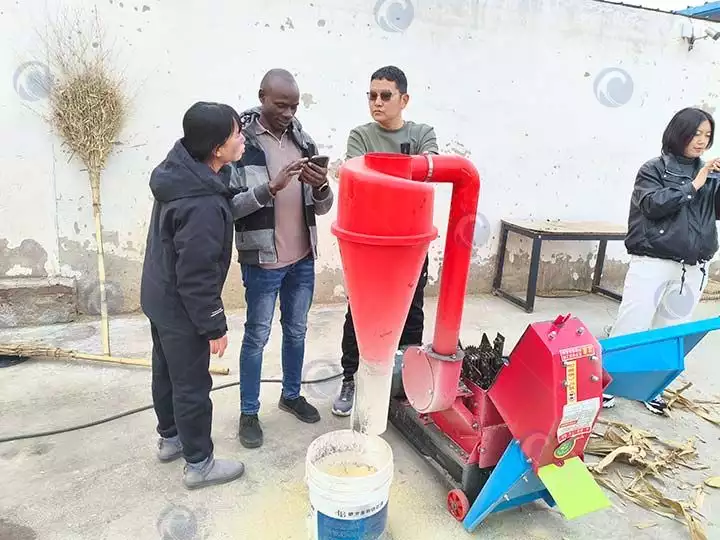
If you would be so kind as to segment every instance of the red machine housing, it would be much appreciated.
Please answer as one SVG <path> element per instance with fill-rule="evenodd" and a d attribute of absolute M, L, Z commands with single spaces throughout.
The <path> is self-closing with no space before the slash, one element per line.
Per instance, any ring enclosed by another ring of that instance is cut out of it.
<path fill-rule="evenodd" d="M 553 463 L 561 465 L 563 461 L 572 457 L 584 458 L 584 450 L 601 408 L 603 389 L 608 380 L 603 374 L 600 344 L 579 319 L 567 315 L 554 321 L 533 323 L 528 327 L 510 355 L 508 365 L 502 368 L 489 392 L 490 397 L 515 439 L 520 441 L 522 450 L 532 462 L 535 469 Z"/>
<path fill-rule="evenodd" d="M 419 419 L 427 425 L 433 424 L 462 451 L 462 459 L 467 465 L 476 464 L 481 468 L 494 467 L 513 438 L 518 439 L 523 450 L 536 468 L 552 463 L 560 464 L 565 460 L 575 456 L 583 458 L 584 449 L 600 410 L 602 390 L 612 381 L 602 367 L 600 344 L 580 320 L 566 315 L 552 321 L 535 323 L 528 326 L 487 392 L 464 377 L 456 386 L 455 398 L 449 408 L 425 414 L 410 401 L 411 406 L 421 412 Z M 412 370 L 422 365 L 417 361 L 404 368 L 404 382 L 416 380 Z M 404 361 L 417 355 L 418 347 L 409 347 L 405 354 Z M 429 381 L 425 375 L 419 374 L 416 381 Z"/>
<path fill-rule="evenodd" d="M 448 409 L 428 414 L 427 419 L 432 422 L 466 454 L 466 464 L 477 464 L 480 469 L 495 466 L 512 439 L 512 435 L 505 421 L 489 397 L 487 392 L 470 381 L 463 380 L 455 402 Z"/>

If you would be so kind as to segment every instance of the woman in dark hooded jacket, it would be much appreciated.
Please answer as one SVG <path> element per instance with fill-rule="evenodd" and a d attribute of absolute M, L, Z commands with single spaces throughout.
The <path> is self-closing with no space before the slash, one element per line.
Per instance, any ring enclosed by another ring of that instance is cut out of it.
<path fill-rule="evenodd" d="M 685 108 L 676 113 L 667 126 L 663 135 L 661 155 L 643 164 L 637 175 L 631 201 L 625 244 L 631 259 L 624 286 L 622 302 L 610 336 L 619 336 L 690 321 L 707 283 L 707 264 L 718 251 L 717 210 L 720 187 L 720 159 L 716 158 L 703 163 L 701 156 L 713 145 L 715 122 L 710 114 L 698 108 Z M 653 413 L 664 414 L 666 403 L 659 396 L 644 404 Z M 614 406 L 614 397 L 606 394 L 602 402 L 606 408 Z"/>
<path fill-rule="evenodd" d="M 154 199 L 147 240 L 141 287 L 141 306 L 149 319 L 153 344 L 152 361 L 152 393 L 160 437 L 158 455 L 159 461 L 168 462 L 184 457 L 186 464 L 183 477 L 184 484 L 190 489 L 232 481 L 243 475 L 243 463 L 214 459 L 211 436 L 212 404 L 209 393 L 212 385 L 209 363 L 211 353 L 222 356 L 227 346 L 227 327 L 221 294 L 230 264 L 233 245 L 233 219 L 230 205 L 229 164 L 242 157 L 245 142 L 238 114 L 229 105 L 200 102 L 190 107 L 183 119 L 184 135 L 151 174 L 150 186 Z"/>

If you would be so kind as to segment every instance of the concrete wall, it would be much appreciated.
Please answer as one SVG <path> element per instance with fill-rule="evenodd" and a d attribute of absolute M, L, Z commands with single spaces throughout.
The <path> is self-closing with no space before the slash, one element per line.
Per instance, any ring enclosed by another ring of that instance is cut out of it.
<path fill-rule="evenodd" d="M 409 77 L 411 98 L 406 117 L 435 125 L 442 151 L 462 154 L 472 159 L 482 174 L 481 213 L 470 290 L 476 292 L 490 290 L 500 218 L 532 219 L 603 220 L 624 224 L 635 173 L 642 163 L 659 152 L 661 133 L 673 112 L 693 104 L 714 112 L 720 103 L 720 42 L 700 41 L 691 52 L 680 38 L 681 17 L 585 0 L 558 1 L 385 0 L 315 0 L 311 3 L 282 0 L 226 2 L 220 7 L 193 0 L 105 0 L 97 6 L 133 97 L 131 114 L 102 180 L 104 242 L 111 312 L 137 310 L 141 265 L 151 202 L 147 176 L 180 134 L 182 114 L 190 104 L 199 99 L 226 101 L 239 109 L 256 105 L 259 80 L 267 68 L 286 67 L 295 73 L 303 96 L 298 116 L 338 168 L 349 129 L 369 120 L 365 95 L 371 71 L 390 62 L 402 67 Z M 98 303 L 94 230 L 88 176 L 38 115 L 47 103 L 33 95 L 32 69 L 22 63 L 41 59 L 36 29 L 58 10 L 59 0 L 5 3 L 0 8 L 0 70 L 7 80 L 0 88 L 0 277 L 75 277 L 79 310 L 96 314 Z M 540 288 L 588 288 L 596 249 L 594 243 L 556 243 L 543 246 Z M 330 229 L 333 214 L 320 218 L 321 259 L 318 265 L 317 302 L 344 301 L 339 253 Z M 448 186 L 437 187 L 436 218 L 442 237 L 432 245 L 432 281 L 438 277 L 450 198 Z M 506 283 L 521 289 L 527 272 L 528 244 L 512 240 Z M 609 247 L 606 275 L 611 286 L 620 287 L 627 259 L 622 243 Z M 225 295 L 230 308 L 244 305 L 238 267 L 233 266 Z M 619 80 L 617 69 L 625 70 L 632 82 Z"/>

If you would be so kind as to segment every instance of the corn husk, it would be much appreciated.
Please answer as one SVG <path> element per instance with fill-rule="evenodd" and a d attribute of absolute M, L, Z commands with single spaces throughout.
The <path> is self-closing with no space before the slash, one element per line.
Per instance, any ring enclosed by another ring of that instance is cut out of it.
<path fill-rule="evenodd" d="M 623 423 L 598 420 L 598 425 L 604 425 L 608 428 L 602 433 L 594 432 L 587 446 L 585 454 L 601 457 L 600 462 L 587 466 L 598 483 L 624 499 L 660 516 L 687 524 L 691 540 L 708 540 L 702 525 L 700 511 L 704 502 L 705 493 L 702 485 L 696 486 L 686 500 L 678 500 L 667 495 L 655 484 L 666 485 L 680 469 L 702 470 L 708 468 L 697 462 L 698 456 L 694 438 L 681 443 L 662 440 L 650 432 Z M 634 474 L 621 474 L 620 466 L 632 467 Z"/>
<path fill-rule="evenodd" d="M 720 405 L 720 401 L 712 400 L 695 401 L 684 396 L 682 394 L 693 386 L 693 383 L 688 383 L 677 390 L 665 389 L 664 394 L 668 404 L 668 410 L 673 410 L 674 408 L 681 409 L 691 412 L 720 428 L 720 416 L 711 410 L 707 405 Z"/>

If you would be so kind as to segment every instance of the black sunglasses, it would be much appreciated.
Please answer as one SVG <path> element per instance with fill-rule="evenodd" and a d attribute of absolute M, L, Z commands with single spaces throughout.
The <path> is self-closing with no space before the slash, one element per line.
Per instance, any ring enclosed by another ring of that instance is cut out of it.
<path fill-rule="evenodd" d="M 370 101 L 376 101 L 379 94 L 382 101 L 387 102 L 391 100 L 395 93 L 391 91 L 382 91 L 379 93 L 375 91 L 367 92 L 367 96 Z"/>

